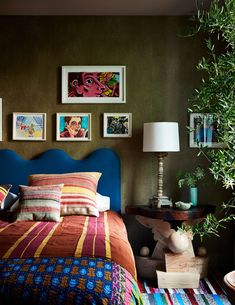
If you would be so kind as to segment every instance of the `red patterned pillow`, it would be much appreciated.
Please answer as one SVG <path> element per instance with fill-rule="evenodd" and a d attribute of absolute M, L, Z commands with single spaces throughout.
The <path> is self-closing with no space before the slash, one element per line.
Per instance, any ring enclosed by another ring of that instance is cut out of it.
<path fill-rule="evenodd" d="M 1 184 L 0 187 L 0 205 L 2 210 L 4 207 L 4 201 L 9 191 L 12 186 L 13 185 L 7 184 Z"/>
<path fill-rule="evenodd" d="M 20 196 L 20 200 L 19 205 L 17 211 L 17 220 L 36 220 L 53 221 L 60 222 L 60 205 L 61 193 L 63 186 L 63 184 L 59 185 L 34 186 L 25 186 L 21 185 L 19 186 Z"/>
<path fill-rule="evenodd" d="M 82 215 L 99 216 L 99 212 L 97 207 L 96 198 L 97 185 L 100 177 L 102 173 L 96 172 L 81 172 L 77 173 L 57 174 L 37 174 L 29 176 L 29 185 L 37 186 L 42 185 L 59 184 L 63 182 L 64 186 L 62 190 L 61 203 L 61 215 Z"/>

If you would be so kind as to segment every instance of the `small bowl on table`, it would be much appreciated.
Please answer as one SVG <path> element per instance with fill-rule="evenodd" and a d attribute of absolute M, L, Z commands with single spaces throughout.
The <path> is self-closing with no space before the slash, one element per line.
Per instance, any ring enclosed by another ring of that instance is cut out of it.
<path fill-rule="evenodd" d="M 177 209 L 184 210 L 189 210 L 192 205 L 193 204 L 189 202 L 189 203 L 184 202 L 180 201 L 176 202 L 175 201 L 175 206 Z"/>

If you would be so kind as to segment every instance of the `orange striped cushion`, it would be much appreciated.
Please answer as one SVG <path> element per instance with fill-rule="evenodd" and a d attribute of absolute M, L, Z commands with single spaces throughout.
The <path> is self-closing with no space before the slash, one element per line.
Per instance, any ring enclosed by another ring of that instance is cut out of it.
<path fill-rule="evenodd" d="M 56 174 L 37 174 L 29 176 L 29 185 L 37 186 L 42 185 L 59 184 L 63 182 L 64 186 L 62 190 L 61 203 L 61 215 L 86 215 L 99 216 L 99 214 L 96 202 L 96 196 L 97 186 L 101 173 L 95 172 L 80 172 L 78 173 Z"/>
<path fill-rule="evenodd" d="M 63 184 L 59 185 L 34 186 L 27 186 L 19 185 L 20 196 L 20 200 L 19 205 L 17 212 L 17 220 L 31 220 L 31 221 L 35 220 L 56 221 L 60 221 L 60 205 L 61 193 L 63 186 Z"/>

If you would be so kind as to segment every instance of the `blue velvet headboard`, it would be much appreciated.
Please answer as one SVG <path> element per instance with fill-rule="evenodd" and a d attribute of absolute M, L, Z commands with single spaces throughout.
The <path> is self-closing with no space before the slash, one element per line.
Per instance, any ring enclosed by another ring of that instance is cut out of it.
<path fill-rule="evenodd" d="M 37 158 L 30 160 L 25 160 L 15 152 L 11 150 L 5 149 L 0 150 L 0 184 L 12 184 L 11 192 L 17 193 L 19 184 L 28 185 L 28 177 L 30 174 L 45 173 L 65 173 L 74 172 L 97 171 L 102 173 L 98 186 L 98 192 L 103 195 L 110 196 L 111 209 L 120 212 L 121 208 L 121 202 L 120 169 L 120 160 L 117 154 L 112 149 L 102 148 L 95 151 L 82 160 L 75 160 L 62 150 L 56 149 L 51 149 L 43 153 Z"/>

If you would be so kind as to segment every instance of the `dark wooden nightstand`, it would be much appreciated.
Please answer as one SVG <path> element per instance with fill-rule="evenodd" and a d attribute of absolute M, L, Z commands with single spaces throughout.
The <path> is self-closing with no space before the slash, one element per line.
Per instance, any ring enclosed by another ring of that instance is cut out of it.
<path fill-rule="evenodd" d="M 159 288 L 196 288 L 199 284 L 199 277 L 205 277 L 207 272 L 208 258 L 195 256 L 192 244 L 193 236 L 189 233 L 191 232 L 185 233 L 185 246 L 180 252 L 177 248 L 181 241 L 174 244 L 173 246 L 177 245 L 177 247 L 172 247 L 173 234 L 178 233 L 176 228 L 184 222 L 191 224 L 197 219 L 204 218 L 207 214 L 215 212 L 216 207 L 211 205 L 207 205 L 192 207 L 188 210 L 181 210 L 171 207 L 154 208 L 146 205 L 138 205 L 134 206 L 126 206 L 126 214 L 136 215 L 138 222 L 151 229 L 154 236 L 154 239 L 157 243 L 151 257 L 135 256 L 138 274 L 143 277 L 154 278 L 157 271 L 158 283 Z"/>
<path fill-rule="evenodd" d="M 150 218 L 155 219 L 161 219 L 165 221 L 169 222 L 174 226 L 176 223 L 178 226 L 179 222 L 181 222 L 196 219 L 205 217 L 208 213 L 214 213 L 216 208 L 215 206 L 211 205 L 205 205 L 192 207 L 188 210 L 180 210 L 173 207 L 174 208 L 163 207 L 159 208 L 155 208 L 145 205 L 131 205 L 126 207 L 126 214 L 139 215 Z"/>

